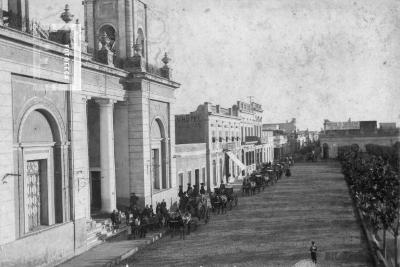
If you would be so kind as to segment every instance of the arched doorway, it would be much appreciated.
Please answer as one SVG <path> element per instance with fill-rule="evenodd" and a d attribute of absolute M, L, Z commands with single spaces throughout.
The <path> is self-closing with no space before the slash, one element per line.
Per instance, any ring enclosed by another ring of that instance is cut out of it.
<path fill-rule="evenodd" d="M 329 145 L 326 143 L 324 143 L 323 146 L 323 158 L 325 159 L 329 159 Z"/>
<path fill-rule="evenodd" d="M 169 182 L 167 178 L 167 148 L 164 127 L 162 122 L 159 118 L 153 121 L 151 129 L 151 166 L 152 174 L 151 172 L 152 179 L 152 183 L 153 189 L 157 190 L 166 189 L 169 187 Z"/>
<path fill-rule="evenodd" d="M 217 184 L 217 180 L 216 175 L 217 177 L 217 171 L 216 160 L 213 160 L 212 164 L 213 178 L 213 185 L 216 186 Z"/>
<path fill-rule="evenodd" d="M 68 190 L 62 190 L 68 187 L 68 181 L 66 172 L 68 161 L 68 149 L 65 144 L 65 133 L 61 130 L 59 117 L 57 120 L 52 112 L 44 108 L 39 108 L 27 110 L 21 120 L 18 132 L 18 157 L 21 164 L 20 169 L 21 177 L 19 185 L 19 205 L 21 217 L 20 216 L 21 233 L 27 233 L 37 231 L 54 224 L 63 222 L 68 220 Z"/>

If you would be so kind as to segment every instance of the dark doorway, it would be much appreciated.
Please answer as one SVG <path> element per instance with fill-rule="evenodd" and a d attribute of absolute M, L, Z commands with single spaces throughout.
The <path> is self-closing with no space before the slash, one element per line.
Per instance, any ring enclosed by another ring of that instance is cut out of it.
<path fill-rule="evenodd" d="M 101 208 L 101 172 L 99 171 L 91 171 L 91 212 L 94 213 L 97 211 L 99 211 Z"/>
<path fill-rule="evenodd" d="M 195 185 L 199 186 L 200 182 L 200 180 L 199 169 L 196 169 L 195 172 Z"/>
<path fill-rule="evenodd" d="M 228 179 L 230 172 L 229 157 L 225 152 L 225 170 L 226 180 Z M 226 182 L 227 184 L 227 181 Z"/>
<path fill-rule="evenodd" d="M 329 157 L 329 148 L 328 144 L 324 143 L 323 146 L 323 157 L 324 159 L 328 159 Z"/>

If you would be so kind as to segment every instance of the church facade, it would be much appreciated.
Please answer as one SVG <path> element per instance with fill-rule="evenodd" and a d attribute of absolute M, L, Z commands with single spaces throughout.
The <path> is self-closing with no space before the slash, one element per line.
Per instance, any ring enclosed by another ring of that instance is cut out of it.
<path fill-rule="evenodd" d="M 65 25 L 56 31 L 50 32 L 29 21 L 29 0 L 9 0 L 0 17 L 0 80 L 1 109 L 0 196 L 1 200 L 0 235 L 0 266 L 32 266 L 57 264 L 88 249 L 88 233 L 94 213 L 106 214 L 120 207 L 128 206 L 132 195 L 139 197 L 139 205 L 152 204 L 165 200 L 171 206 L 176 200 L 177 185 L 174 152 L 175 145 L 174 92 L 179 86 L 171 77 L 168 56 L 163 57 L 163 67 L 155 67 L 148 62 L 147 29 L 147 6 L 141 2 L 134 0 L 113 1 L 109 0 L 84 0 L 85 16 L 85 33 L 81 35 L 81 26 L 75 21 L 67 6 L 61 16 Z"/>

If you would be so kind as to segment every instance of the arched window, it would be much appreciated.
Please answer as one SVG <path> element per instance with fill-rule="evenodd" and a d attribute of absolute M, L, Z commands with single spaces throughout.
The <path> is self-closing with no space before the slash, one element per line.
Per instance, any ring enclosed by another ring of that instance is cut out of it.
<path fill-rule="evenodd" d="M 153 187 L 153 189 L 164 189 L 169 188 L 168 178 L 167 171 L 167 148 L 164 127 L 162 122 L 158 119 L 152 122 L 151 133 L 151 168 L 152 172 L 151 172 Z"/>
<path fill-rule="evenodd" d="M 110 45 L 109 49 L 113 52 L 116 52 L 116 32 L 113 26 L 109 25 L 105 25 L 101 27 L 99 31 L 99 36 L 102 36 L 104 32 L 105 33 L 106 33 L 108 37 L 111 41 L 110 40 Z M 100 44 L 99 49 L 101 46 Z"/>

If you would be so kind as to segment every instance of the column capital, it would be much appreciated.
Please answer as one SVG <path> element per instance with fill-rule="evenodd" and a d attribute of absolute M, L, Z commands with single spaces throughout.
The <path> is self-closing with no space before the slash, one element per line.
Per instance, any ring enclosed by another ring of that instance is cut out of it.
<path fill-rule="evenodd" d="M 90 4 L 93 5 L 96 1 L 97 0 L 84 0 L 85 5 L 86 4 Z"/>
<path fill-rule="evenodd" d="M 95 99 L 95 102 L 101 106 L 111 106 L 117 102 L 117 101 L 110 99 Z"/>

